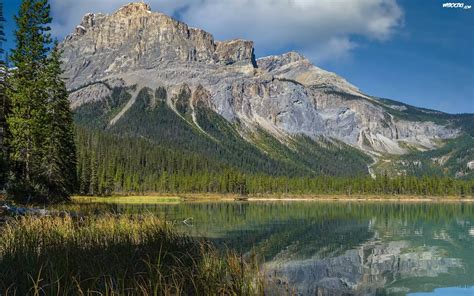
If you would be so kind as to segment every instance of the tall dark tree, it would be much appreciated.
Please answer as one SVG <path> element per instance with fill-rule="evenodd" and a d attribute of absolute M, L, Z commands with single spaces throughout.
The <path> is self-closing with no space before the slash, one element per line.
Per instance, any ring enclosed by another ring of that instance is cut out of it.
<path fill-rule="evenodd" d="M 9 144 L 12 175 L 9 186 L 9 195 L 16 199 L 21 199 L 25 201 L 40 199 L 48 191 L 38 177 L 45 151 L 43 145 L 44 140 L 47 134 L 47 93 L 45 89 L 43 72 L 45 71 L 47 60 L 47 55 L 51 41 L 48 24 L 52 21 L 49 15 L 50 8 L 46 0 L 22 0 L 19 13 L 15 18 L 17 26 L 15 34 L 17 44 L 12 53 L 11 60 L 16 69 L 9 78 L 10 84 L 7 93 L 10 100 L 10 110 L 7 120 L 10 136 Z"/>
<path fill-rule="evenodd" d="M 75 186 L 75 151 L 73 137 L 72 115 L 67 102 L 67 93 L 64 83 L 61 79 L 61 70 L 59 56 L 59 52 L 56 47 L 51 51 L 52 40 L 49 33 L 51 20 L 49 0 L 23 0 L 16 21 L 17 25 L 16 36 L 17 45 L 12 53 L 11 60 L 15 69 L 9 77 L 10 82 L 7 94 L 10 100 L 10 111 L 7 117 L 10 139 L 9 144 L 12 176 L 9 181 L 8 192 L 11 197 L 23 202 L 47 202 L 63 200 L 69 196 Z"/>
<path fill-rule="evenodd" d="M 3 14 L 3 2 L 4 1 L 0 0 L 0 190 L 2 190 L 6 183 L 8 173 L 8 165 L 6 139 L 7 132 L 6 117 L 8 110 L 8 102 L 6 94 L 6 88 L 7 66 L 5 60 L 5 52 L 3 46 L 3 42 L 5 41 L 4 24 L 5 20 Z"/>
<path fill-rule="evenodd" d="M 43 74 L 44 76 L 47 94 L 47 127 L 48 133 L 44 140 L 44 148 L 46 153 L 43 156 L 41 172 L 48 189 L 48 194 L 53 198 L 67 199 L 71 193 L 75 190 L 77 182 L 76 175 L 76 168 L 77 164 L 74 137 L 74 131 L 73 118 L 68 99 L 68 93 L 64 82 L 61 76 L 62 74 L 60 56 L 60 52 L 56 43 L 48 59 L 46 68 Z"/>

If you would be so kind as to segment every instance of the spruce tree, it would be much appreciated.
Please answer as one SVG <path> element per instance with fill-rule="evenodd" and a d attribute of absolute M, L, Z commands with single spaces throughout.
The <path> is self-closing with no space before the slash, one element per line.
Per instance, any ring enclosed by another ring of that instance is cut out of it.
<path fill-rule="evenodd" d="M 68 93 L 64 82 L 61 76 L 62 74 L 60 56 L 60 52 L 56 43 L 48 59 L 46 68 L 43 74 L 45 82 L 47 94 L 47 127 L 48 133 L 44 140 L 44 148 L 46 152 L 43 156 L 41 171 L 43 179 L 48 189 L 48 199 L 68 199 L 70 195 L 76 187 L 77 183 L 76 168 L 77 164 L 74 137 L 74 133 L 73 118 L 68 99 Z"/>
<path fill-rule="evenodd" d="M 5 54 L 3 46 L 3 42 L 5 41 L 4 26 L 5 20 L 3 14 L 3 2 L 4 1 L 0 0 L 0 190 L 3 190 L 4 186 L 5 186 L 8 174 L 8 158 L 6 142 L 7 131 L 6 118 L 8 111 L 8 102 L 6 94 L 6 89 L 7 67 L 5 59 Z"/>
<path fill-rule="evenodd" d="M 9 79 L 11 81 L 8 93 L 10 101 L 10 112 L 7 118 L 10 138 L 9 142 L 12 176 L 7 190 L 10 196 L 22 202 L 51 202 L 67 199 L 76 186 L 76 156 L 72 116 L 67 99 L 68 95 L 65 85 L 61 77 L 60 53 L 56 46 L 50 51 L 52 41 L 49 33 L 51 20 L 48 0 L 23 0 L 16 21 L 17 25 L 16 36 L 17 46 L 13 51 L 11 60 L 16 68 Z"/>
<path fill-rule="evenodd" d="M 41 169 L 41 164 L 45 151 L 43 145 L 45 137 L 48 133 L 47 126 L 47 95 L 43 72 L 47 63 L 47 55 L 51 38 L 48 32 L 50 29 L 48 25 L 51 21 L 49 14 L 50 8 L 47 0 L 23 0 L 21 4 L 19 14 L 15 17 L 17 28 L 15 33 L 17 45 L 12 52 L 11 60 L 15 69 L 9 78 L 10 86 L 7 92 L 10 102 L 10 110 L 7 120 L 10 137 L 9 144 L 12 175 L 8 188 L 10 196 L 21 201 L 41 200 L 47 193 L 47 189 L 39 177 Z"/>

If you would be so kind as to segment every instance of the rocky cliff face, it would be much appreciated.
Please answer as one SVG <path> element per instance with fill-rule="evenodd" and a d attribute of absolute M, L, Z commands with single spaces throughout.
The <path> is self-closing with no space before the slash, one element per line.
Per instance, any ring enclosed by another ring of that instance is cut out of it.
<path fill-rule="evenodd" d="M 113 86 L 134 86 L 138 89 L 145 87 L 153 89 L 164 87 L 169 94 L 177 94 L 185 84 L 194 98 L 204 96 L 208 106 L 228 121 L 239 124 L 242 135 L 262 128 L 282 141 L 296 135 L 304 135 L 316 139 L 321 136 L 337 139 L 376 155 L 382 153 L 403 154 L 410 148 L 431 149 L 439 145 L 439 140 L 458 136 L 459 130 L 429 121 L 412 121 L 395 116 L 380 101 L 364 94 L 356 87 L 337 75 L 318 68 L 305 58 L 294 52 L 255 60 L 253 42 L 244 40 L 216 42 L 211 34 L 187 25 L 161 13 L 153 12 L 146 3 L 132 3 L 121 8 L 112 15 L 87 14 L 75 31 L 62 42 L 64 68 L 71 94 L 70 98 L 73 108 L 110 96 Z M 120 120 L 120 116 L 113 119 L 111 126 Z M 171 108 L 175 102 L 169 100 Z M 133 96 L 128 106 L 134 102 Z M 127 113 L 125 108 L 120 114 Z"/>
<path fill-rule="evenodd" d="M 161 13 L 152 13 L 148 4 L 142 3 L 131 3 L 121 8 L 113 14 L 109 16 L 101 14 L 88 14 L 84 16 L 82 21 L 73 34 L 69 35 L 63 44 L 64 54 L 64 68 L 71 87 L 77 87 L 89 81 L 96 81 L 114 74 L 125 73 L 136 70 L 151 69 L 158 69 L 162 62 L 179 62 L 192 65 L 193 64 L 237 65 L 253 67 L 255 63 L 253 51 L 253 43 L 249 41 L 237 40 L 222 42 L 215 42 L 212 35 L 200 29 L 192 28 Z"/>

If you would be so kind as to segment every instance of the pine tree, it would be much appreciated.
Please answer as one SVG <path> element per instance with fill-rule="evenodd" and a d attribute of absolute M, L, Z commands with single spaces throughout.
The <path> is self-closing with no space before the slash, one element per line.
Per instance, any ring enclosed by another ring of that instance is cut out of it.
<path fill-rule="evenodd" d="M 98 193 L 99 182 L 98 179 L 98 160 L 95 152 L 93 150 L 90 160 L 90 180 L 88 192 L 91 195 L 97 195 Z"/>
<path fill-rule="evenodd" d="M 69 106 L 68 95 L 65 84 L 61 77 L 62 72 L 60 58 L 60 53 L 56 44 L 47 61 L 47 66 L 43 74 L 48 95 L 47 106 L 47 126 L 48 134 L 44 141 L 44 148 L 46 152 L 43 157 L 41 172 L 48 189 L 48 200 L 51 201 L 57 199 L 68 199 L 77 185 L 76 170 L 77 164 L 72 113 Z"/>
<path fill-rule="evenodd" d="M 6 120 L 6 116 L 8 112 L 8 102 L 6 94 L 6 88 L 7 66 L 5 60 L 5 53 L 3 47 L 3 43 L 5 40 L 4 28 L 4 24 L 5 20 L 3 16 L 3 1 L 0 0 L 0 190 L 2 190 L 5 186 L 8 174 L 8 156 L 6 143 L 7 129 Z"/>
<path fill-rule="evenodd" d="M 67 199 L 76 186 L 76 156 L 72 116 L 67 99 L 68 95 L 64 83 L 61 78 L 61 71 L 60 54 L 56 46 L 50 53 L 51 39 L 49 32 L 51 20 L 48 0 L 22 0 L 19 13 L 15 19 L 17 24 L 16 37 L 17 45 L 13 52 L 11 59 L 16 68 L 9 78 L 10 83 L 7 94 L 10 101 L 10 111 L 7 117 L 7 121 L 9 129 L 9 143 L 12 177 L 9 182 L 8 191 L 10 196 L 20 201 L 49 202 Z"/>

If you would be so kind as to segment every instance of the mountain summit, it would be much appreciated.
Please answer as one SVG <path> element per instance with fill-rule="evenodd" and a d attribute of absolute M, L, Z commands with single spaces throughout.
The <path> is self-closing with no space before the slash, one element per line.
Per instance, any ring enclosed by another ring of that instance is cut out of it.
<path fill-rule="evenodd" d="M 321 141 L 339 147 L 353 147 L 378 159 L 388 155 L 401 155 L 413 152 L 437 149 L 447 140 L 456 138 L 464 133 L 463 124 L 453 116 L 435 111 L 412 107 L 395 101 L 380 99 L 367 95 L 338 75 L 318 68 L 303 56 L 295 52 L 255 59 L 253 42 L 245 40 L 216 41 L 211 34 L 201 29 L 193 28 L 162 13 L 152 12 L 150 6 L 144 3 L 130 3 L 110 15 L 88 14 L 84 16 L 80 25 L 62 42 L 64 68 L 72 106 L 80 118 L 87 118 L 88 124 L 95 121 L 97 127 L 112 131 L 126 122 L 128 133 L 158 141 L 154 132 L 133 125 L 140 124 L 130 116 L 140 117 L 156 108 L 160 101 L 183 122 L 208 141 L 219 143 L 219 138 L 208 126 L 228 125 L 240 140 L 266 154 L 272 154 L 272 149 L 261 143 L 262 133 L 274 139 L 274 143 L 298 150 L 302 138 L 322 147 Z M 202 110 L 223 121 L 203 122 Z M 143 113 L 135 112 L 141 103 Z M 144 101 L 140 101 L 145 91 L 148 98 Z M 163 128 L 168 123 L 162 122 L 157 128 Z M 126 94 L 117 99 L 118 92 Z"/>
<path fill-rule="evenodd" d="M 186 64 L 191 63 L 198 63 L 218 65 L 238 65 L 251 71 L 256 65 L 253 49 L 253 42 L 242 40 L 234 40 L 223 42 L 215 42 L 212 35 L 202 30 L 189 27 L 185 24 L 163 14 L 151 12 L 150 6 L 144 3 L 132 3 L 124 6 L 110 16 L 99 14 L 88 14 L 84 16 L 82 21 L 73 34 L 67 37 L 64 45 L 67 74 L 72 75 L 70 82 L 71 87 L 82 85 L 84 81 L 97 80 L 112 74 L 162 67 L 162 62 L 170 62 Z M 77 65 L 75 58 L 86 57 L 84 63 L 94 60 L 93 65 Z"/>

